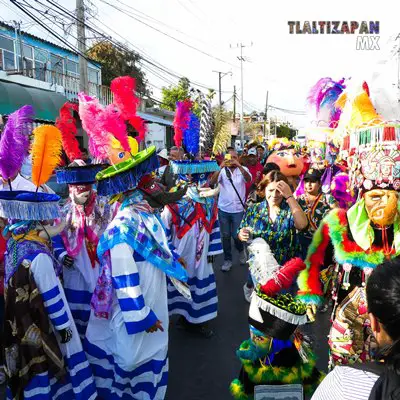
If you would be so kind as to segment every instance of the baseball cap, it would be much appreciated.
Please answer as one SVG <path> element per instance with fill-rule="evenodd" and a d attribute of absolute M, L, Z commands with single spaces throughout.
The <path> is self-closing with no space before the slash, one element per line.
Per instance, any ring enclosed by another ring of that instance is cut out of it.
<path fill-rule="evenodd" d="M 248 155 L 253 155 L 257 156 L 257 152 L 256 148 L 252 147 L 254 148 L 252 148 L 248 150 Z"/>
<path fill-rule="evenodd" d="M 167 159 L 165 160 L 169 160 L 168 151 L 166 149 L 162 149 L 157 155 L 162 158 Z"/>

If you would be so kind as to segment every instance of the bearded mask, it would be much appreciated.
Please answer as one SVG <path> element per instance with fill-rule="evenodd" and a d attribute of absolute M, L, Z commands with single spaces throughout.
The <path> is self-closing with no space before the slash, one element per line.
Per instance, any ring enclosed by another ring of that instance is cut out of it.
<path fill-rule="evenodd" d="M 143 194 L 145 199 L 149 204 L 153 208 L 160 208 L 178 201 L 186 194 L 187 190 L 187 185 L 180 189 L 174 192 L 168 192 L 164 186 L 160 183 L 156 181 L 154 176 L 148 175 L 143 177 L 138 186 L 138 188 Z"/>
<path fill-rule="evenodd" d="M 84 185 L 70 185 L 69 187 L 69 191 L 70 197 L 74 204 L 79 205 L 85 205 L 88 201 L 92 193 L 92 186 L 91 184 L 88 184 Z"/>
<path fill-rule="evenodd" d="M 382 227 L 389 226 L 393 224 L 398 214 L 398 194 L 395 190 L 375 189 L 370 191 L 369 191 L 364 194 L 365 208 L 370 219 L 372 223 L 378 226 Z"/>
<path fill-rule="evenodd" d="M 303 169 L 304 165 L 304 161 L 302 156 L 298 154 L 296 150 L 288 148 L 290 149 L 275 150 L 268 158 L 267 161 L 268 162 L 276 163 L 280 168 L 280 170 L 286 177 L 292 176 L 296 177 L 300 175 Z"/>

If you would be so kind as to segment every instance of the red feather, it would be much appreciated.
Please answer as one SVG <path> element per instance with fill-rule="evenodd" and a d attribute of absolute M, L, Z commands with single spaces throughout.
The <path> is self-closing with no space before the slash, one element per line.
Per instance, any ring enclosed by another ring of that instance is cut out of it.
<path fill-rule="evenodd" d="M 281 290 L 285 289 L 289 289 L 299 273 L 307 267 L 301 258 L 293 258 L 284 264 L 284 266 L 279 269 L 273 278 L 270 279 L 265 285 L 261 286 L 261 291 L 270 297 L 276 296 Z"/>
<path fill-rule="evenodd" d="M 370 93 L 368 84 L 366 84 L 368 83 L 364 81 L 362 85 L 362 86 L 364 90 L 367 94 L 370 98 Z"/>
<path fill-rule="evenodd" d="M 63 148 L 69 160 L 72 162 L 76 159 L 79 159 L 83 156 L 79 147 L 79 143 L 76 137 L 77 132 L 76 121 L 72 113 L 74 111 L 78 112 L 78 104 L 67 102 L 60 108 L 59 116 L 56 120 L 55 126 L 61 131 L 62 135 L 62 140 Z"/>
<path fill-rule="evenodd" d="M 141 117 L 137 115 L 137 109 L 140 103 L 140 99 L 135 95 L 136 87 L 136 80 L 129 76 L 123 76 L 114 79 L 111 83 L 110 88 L 114 95 L 114 104 L 118 109 L 123 119 L 129 122 L 134 129 L 139 133 L 136 139 L 139 142 L 145 138 L 146 130 L 146 126 L 145 122 Z M 124 150 L 130 152 L 129 142 L 127 141 L 121 144 Z"/>

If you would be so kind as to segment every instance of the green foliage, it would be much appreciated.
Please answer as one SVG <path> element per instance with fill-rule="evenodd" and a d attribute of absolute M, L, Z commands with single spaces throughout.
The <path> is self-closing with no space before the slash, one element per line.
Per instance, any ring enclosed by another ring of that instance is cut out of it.
<path fill-rule="evenodd" d="M 92 47 L 88 49 L 87 54 L 91 59 L 101 64 L 102 70 L 102 81 L 103 85 L 110 86 L 111 81 L 116 77 L 128 75 L 134 77 L 136 80 L 137 94 L 141 97 L 151 95 L 151 91 L 148 86 L 148 82 L 144 72 L 139 68 L 140 55 L 133 51 L 127 50 L 123 50 L 110 42 L 102 40 L 95 43 Z"/>

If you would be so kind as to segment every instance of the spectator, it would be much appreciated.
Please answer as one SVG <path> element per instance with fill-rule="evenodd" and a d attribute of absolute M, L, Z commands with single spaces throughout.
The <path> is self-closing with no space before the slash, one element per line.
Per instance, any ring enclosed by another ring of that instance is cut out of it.
<path fill-rule="evenodd" d="M 157 171 L 157 175 L 160 177 L 162 177 L 165 171 L 165 170 L 169 163 L 169 159 L 167 150 L 166 149 L 162 149 L 158 154 L 158 158 L 160 166 Z"/>
<path fill-rule="evenodd" d="M 259 144 L 256 148 L 257 152 L 257 156 L 260 163 L 263 164 L 264 164 L 265 160 L 265 149 L 263 145 Z"/>
<path fill-rule="evenodd" d="M 304 176 L 304 193 L 297 198 L 299 204 L 307 216 L 308 222 L 308 226 L 306 230 L 302 231 L 299 235 L 300 242 L 302 247 L 302 258 L 306 257 L 308 248 L 311 242 L 313 236 L 323 218 L 332 208 L 336 207 L 336 203 L 332 196 L 327 195 L 321 192 L 321 182 L 322 172 L 316 169 L 310 168 Z"/>
<path fill-rule="evenodd" d="M 355 366 L 336 366 L 327 376 L 313 395 L 312 400 L 360 400 L 364 399 L 377 400 L 395 400 L 400 398 L 400 289 L 400 260 L 398 258 L 387 261 L 375 268 L 367 282 L 366 292 L 369 315 L 372 330 L 379 348 L 379 354 L 383 362 L 375 363 L 356 364 Z"/>
<path fill-rule="evenodd" d="M 247 157 L 247 162 L 246 166 L 251 174 L 252 178 L 250 182 L 246 182 L 246 199 L 249 194 L 251 190 L 256 188 L 260 182 L 262 178 L 263 172 L 263 168 L 257 157 L 257 151 L 255 147 L 249 149 Z"/>
<path fill-rule="evenodd" d="M 240 224 L 238 238 L 243 242 L 248 242 L 251 233 L 253 238 L 260 237 L 264 239 L 268 244 L 278 263 L 282 265 L 299 254 L 300 248 L 297 236 L 296 229 L 301 230 L 305 229 L 308 223 L 306 216 L 297 202 L 293 195 L 287 179 L 283 174 L 278 171 L 272 171 L 259 183 L 259 191 L 263 190 L 265 194 L 265 200 L 248 208 L 244 217 Z M 248 300 L 254 287 L 249 280 L 244 287 L 245 297 Z"/>
<path fill-rule="evenodd" d="M 232 256 L 231 239 L 234 239 L 235 245 L 240 254 L 240 263 L 246 263 L 246 258 L 243 243 L 238 240 L 237 231 L 241 220 L 242 220 L 245 208 L 246 182 L 251 181 L 251 175 L 246 167 L 243 167 L 239 162 L 237 153 L 232 147 L 221 165 L 221 170 L 215 173 L 211 180 L 211 184 L 220 183 L 220 191 L 218 203 L 219 215 L 218 213 L 224 253 L 224 262 L 221 268 L 222 271 L 226 272 L 230 270 L 232 266 Z"/>
<path fill-rule="evenodd" d="M 269 163 L 265 163 L 263 171 L 263 175 L 265 176 L 266 175 L 270 172 L 276 170 L 276 171 L 280 171 L 280 169 L 279 165 L 273 162 L 267 162 Z"/>
<path fill-rule="evenodd" d="M 165 169 L 163 174 L 161 178 L 161 182 L 169 191 L 172 187 L 176 186 L 178 180 L 178 176 L 172 173 L 171 166 L 172 165 L 168 164 Z M 170 150 L 169 155 L 169 160 L 174 161 L 178 160 L 182 160 L 184 154 L 183 149 L 180 148 L 176 146 L 172 146 Z"/>

